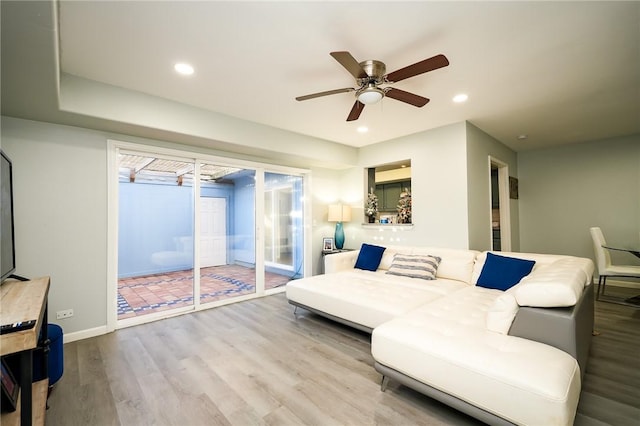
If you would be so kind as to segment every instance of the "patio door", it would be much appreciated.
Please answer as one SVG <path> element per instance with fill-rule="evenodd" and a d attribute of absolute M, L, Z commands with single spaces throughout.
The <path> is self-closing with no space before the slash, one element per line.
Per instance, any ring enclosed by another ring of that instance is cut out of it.
<path fill-rule="evenodd" d="M 218 304 L 232 300 L 238 300 L 254 296 L 257 291 L 256 225 L 255 220 L 256 203 L 255 202 L 256 170 L 243 168 L 215 162 L 203 162 L 199 164 L 200 238 L 200 259 L 199 280 L 200 304 Z"/>
<path fill-rule="evenodd" d="M 305 255 L 312 245 L 306 241 L 310 230 L 303 225 L 311 220 L 303 193 L 309 190 L 308 171 L 276 166 L 268 166 L 279 171 L 266 171 L 265 164 L 109 140 L 109 269 L 108 328 L 112 330 L 164 318 L 170 316 L 254 298 L 283 291 L 287 282 L 310 273 L 311 266 Z"/>
<path fill-rule="evenodd" d="M 304 239 L 303 224 L 303 180 L 301 176 L 280 173 L 266 172 L 265 176 L 264 191 L 264 215 L 265 237 L 264 251 L 265 259 L 265 271 L 267 272 L 266 289 L 274 288 L 284 285 L 288 280 L 301 278 L 303 269 L 303 243 Z"/>
<path fill-rule="evenodd" d="M 194 161 L 133 152 L 122 152 L 118 157 L 119 176 L 118 183 L 118 274 L 117 317 L 119 321 L 130 320 L 149 315 L 166 315 L 167 311 L 192 309 L 194 304 L 194 238 L 194 193 L 192 184 L 194 167 Z"/>

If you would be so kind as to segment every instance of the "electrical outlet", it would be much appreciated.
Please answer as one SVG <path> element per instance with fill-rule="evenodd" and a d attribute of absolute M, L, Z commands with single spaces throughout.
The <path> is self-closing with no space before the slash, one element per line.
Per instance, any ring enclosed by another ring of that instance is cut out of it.
<path fill-rule="evenodd" d="M 56 316 L 57 314 L 57 319 L 63 319 L 71 317 L 74 315 L 73 309 L 69 309 L 65 310 L 57 311 Z"/>

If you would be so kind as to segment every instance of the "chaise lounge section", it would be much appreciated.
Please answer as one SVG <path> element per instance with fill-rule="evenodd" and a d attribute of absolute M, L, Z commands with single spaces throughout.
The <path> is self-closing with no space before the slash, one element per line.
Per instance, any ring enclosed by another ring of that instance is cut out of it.
<path fill-rule="evenodd" d="M 439 248 L 405 247 L 386 247 L 374 268 L 356 267 L 371 246 L 363 245 L 363 250 L 330 255 L 325 258 L 326 274 L 293 281 L 287 285 L 287 296 L 290 303 L 372 333 L 372 352 L 376 369 L 383 375 L 382 390 L 391 378 L 490 424 L 572 424 L 576 410 L 593 327 L 593 263 L 588 259 L 567 256 L 517 253 L 497 253 Z M 528 263 L 531 272 L 505 291 L 484 286 L 488 272 L 496 279 L 510 274 L 511 262 Z M 433 270 L 424 272 L 414 260 L 433 262 L 434 257 L 440 260 Z M 409 266 L 397 267 L 408 258 Z"/>

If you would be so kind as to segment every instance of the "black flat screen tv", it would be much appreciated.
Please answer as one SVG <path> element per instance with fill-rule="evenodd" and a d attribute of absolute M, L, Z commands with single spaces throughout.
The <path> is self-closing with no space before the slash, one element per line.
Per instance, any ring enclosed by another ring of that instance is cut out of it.
<path fill-rule="evenodd" d="M 12 162 L 5 153 L 0 150 L 0 239 L 1 243 L 0 264 L 0 283 L 13 274 L 16 268 L 15 243 L 14 225 L 13 202 Z"/>

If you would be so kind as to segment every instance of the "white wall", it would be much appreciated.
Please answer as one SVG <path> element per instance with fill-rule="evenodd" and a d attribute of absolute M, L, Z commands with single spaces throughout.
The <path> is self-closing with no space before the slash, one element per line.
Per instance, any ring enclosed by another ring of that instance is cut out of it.
<path fill-rule="evenodd" d="M 358 248 L 362 242 L 378 244 L 437 246 L 460 248 L 468 248 L 467 191 L 467 167 L 465 123 L 458 123 L 360 148 L 358 166 L 342 172 L 339 191 L 340 199 L 352 206 L 352 222 L 345 225 L 346 248 Z M 373 226 L 363 226 L 364 218 L 364 196 L 367 191 L 365 168 L 411 159 L 412 183 L 413 227 Z"/>
<path fill-rule="evenodd" d="M 342 201 L 340 196 L 341 190 L 341 183 L 344 172 L 317 168 L 311 169 L 311 178 L 312 216 L 311 225 L 313 266 L 312 275 L 323 273 L 322 242 L 322 238 L 327 237 L 334 237 L 335 229 L 335 224 L 328 222 L 328 205 Z M 350 232 L 345 228 L 345 233 L 346 241 L 345 247 L 355 247 L 349 244 L 349 240 L 352 236 Z"/>
<path fill-rule="evenodd" d="M 600 141 L 561 146 L 557 148 L 522 152 L 518 156 L 520 203 L 520 217 L 521 251 L 566 254 L 594 258 L 589 228 L 593 226 L 601 227 L 608 243 L 640 246 L 640 134 Z M 640 260 L 627 253 L 612 253 L 612 260 L 617 263 L 640 264 Z"/>
<path fill-rule="evenodd" d="M 469 248 L 482 251 L 491 249 L 492 245 L 491 222 L 491 194 L 489 160 L 489 156 L 508 165 L 509 176 L 518 177 L 517 160 L 516 153 L 471 123 L 466 123 L 467 154 L 469 231 Z M 518 200 L 509 199 L 509 203 L 511 223 L 511 251 L 519 251 L 520 242 L 519 235 L 519 205 Z"/>
<path fill-rule="evenodd" d="M 60 324 L 66 332 L 96 328 L 106 324 L 107 265 L 107 173 L 106 138 L 98 133 L 83 129 L 6 118 L 2 118 L 2 148 L 12 160 L 14 175 L 14 205 L 16 244 L 17 274 L 28 277 L 51 276 L 51 286 L 49 296 L 49 321 L 55 322 L 55 311 L 72 308 L 75 314 Z"/>
<path fill-rule="evenodd" d="M 276 152 L 280 164 L 284 161 L 298 162 L 308 161 L 319 167 L 324 167 L 328 164 L 337 166 L 340 162 L 347 166 L 354 164 L 357 156 L 356 148 L 268 126 L 141 93 L 132 91 L 62 73 L 60 84 L 60 110 L 83 116 L 104 118 L 114 123 L 128 123 L 132 129 L 154 129 L 154 138 L 171 137 L 170 141 L 200 145 L 212 149 L 235 152 L 240 150 L 255 156 L 273 158 Z"/>

